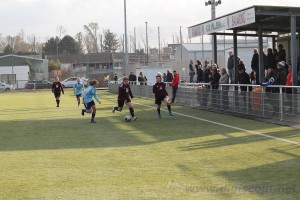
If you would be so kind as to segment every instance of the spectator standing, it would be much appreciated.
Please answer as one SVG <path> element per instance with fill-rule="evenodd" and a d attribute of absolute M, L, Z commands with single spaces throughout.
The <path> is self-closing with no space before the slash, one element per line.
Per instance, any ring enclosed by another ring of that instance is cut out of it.
<path fill-rule="evenodd" d="M 286 62 L 286 52 L 284 48 L 283 50 L 283 46 L 284 45 L 280 44 L 278 46 L 278 56 L 279 62 L 284 61 Z"/>
<path fill-rule="evenodd" d="M 147 80 L 147 78 L 144 74 L 145 85 L 147 85 L 148 78 Z"/>
<path fill-rule="evenodd" d="M 275 69 L 276 69 L 276 62 L 275 57 L 271 48 L 268 48 L 267 58 L 266 62 L 267 60 L 266 67 L 267 65 L 266 69 L 270 68 Z"/>
<path fill-rule="evenodd" d="M 210 84 L 212 88 L 212 97 L 211 95 L 212 103 L 212 107 L 214 108 L 218 107 L 217 103 L 217 99 L 219 95 L 219 91 L 218 91 L 220 76 L 221 76 L 218 71 L 217 66 L 214 64 L 211 71 L 212 76 L 211 74 Z"/>
<path fill-rule="evenodd" d="M 203 81 L 203 74 L 202 65 L 200 61 L 198 60 L 197 59 L 197 64 L 195 65 L 197 77 L 197 81 L 195 82 L 199 83 L 202 83 Z"/>
<path fill-rule="evenodd" d="M 208 64 L 208 61 L 205 61 L 206 64 L 204 66 L 204 70 L 203 74 L 204 72 L 203 81 L 204 83 L 208 83 L 210 82 L 211 72 L 211 68 Z M 210 91 L 210 87 L 209 85 L 205 85 L 205 90 L 203 91 L 202 98 L 202 104 L 200 104 L 204 107 L 207 107 L 208 98 Z"/>
<path fill-rule="evenodd" d="M 251 67 L 254 72 L 255 70 L 256 76 L 256 84 L 259 84 L 259 56 L 258 51 L 257 49 L 253 49 L 253 56 L 251 62 Z"/>
<path fill-rule="evenodd" d="M 221 86 L 221 92 L 223 108 L 224 110 L 228 110 L 229 108 L 229 101 L 228 94 L 229 86 Z M 221 76 L 219 80 L 219 84 L 229 84 L 229 76 L 225 68 L 221 68 Z"/>
<path fill-rule="evenodd" d="M 267 71 L 267 75 L 263 83 L 262 82 L 262 86 L 264 86 L 273 85 L 273 84 L 275 80 L 274 74 L 274 70 L 271 68 L 270 67 Z M 265 89 L 266 95 L 269 99 L 271 96 L 272 88 L 270 87 L 268 87 Z"/>
<path fill-rule="evenodd" d="M 277 49 L 273 49 L 273 54 L 275 59 L 276 65 L 275 64 L 275 69 L 277 69 L 277 63 L 280 62 L 279 59 L 278 53 Z"/>
<path fill-rule="evenodd" d="M 144 85 L 145 84 L 145 80 L 142 72 L 140 72 L 138 78 L 138 82 L 141 84 L 139 85 Z"/>
<path fill-rule="evenodd" d="M 228 52 L 229 56 L 227 63 L 228 72 L 229 72 L 230 83 L 233 84 L 235 82 L 234 77 L 235 79 L 234 64 L 234 55 L 232 51 L 230 51 Z"/>
<path fill-rule="evenodd" d="M 115 73 L 114 80 L 116 84 L 118 80 L 118 78 L 117 73 L 116 75 Z"/>
<path fill-rule="evenodd" d="M 162 79 L 163 77 L 163 82 L 167 82 L 167 77 L 166 73 L 163 73 Z"/>
<path fill-rule="evenodd" d="M 287 75 L 285 68 L 285 65 L 284 60 L 283 62 L 279 62 L 277 65 L 277 72 L 275 76 L 274 85 L 279 85 L 283 86 L 286 85 Z M 280 96 L 279 98 L 280 89 L 275 87 L 276 88 L 272 88 L 272 103 L 271 101 L 273 108 L 274 112 L 277 113 L 279 112 L 279 108 Z M 282 92 L 285 92 L 284 88 L 282 88 Z"/>
<path fill-rule="evenodd" d="M 256 83 L 256 75 L 255 71 L 252 71 L 249 75 L 250 79 L 250 83 L 253 85 L 257 84 Z"/>
<path fill-rule="evenodd" d="M 173 72 L 173 78 L 171 86 L 172 84 L 172 103 L 176 102 L 175 101 L 177 91 L 179 83 L 179 73 L 178 75 L 175 69 Z"/>
<path fill-rule="evenodd" d="M 136 84 L 137 79 L 135 74 L 132 72 L 131 72 L 128 78 L 129 78 L 130 85 L 131 84 Z"/>
<path fill-rule="evenodd" d="M 167 72 L 166 82 L 170 82 L 171 83 L 173 79 L 173 75 L 172 74 L 168 69 Z"/>
<path fill-rule="evenodd" d="M 286 103 L 289 107 L 289 111 L 292 111 L 292 99 L 293 89 L 289 87 L 289 86 L 293 86 L 292 77 L 292 67 L 290 63 L 288 65 L 288 72 L 286 82 L 286 86 L 288 86 L 286 89 Z"/>
<path fill-rule="evenodd" d="M 190 83 L 193 83 L 194 82 L 194 78 L 195 72 L 193 65 L 193 60 L 191 60 L 189 65 L 189 69 Z"/>
<path fill-rule="evenodd" d="M 250 84 L 250 79 L 249 75 L 245 72 L 246 70 L 245 66 L 243 65 L 245 64 L 240 64 L 238 68 L 239 74 L 238 79 L 238 83 L 241 84 Z M 243 103 L 244 101 L 245 106 L 249 106 L 250 108 L 250 101 L 248 101 L 248 105 L 246 105 L 247 101 L 246 101 L 247 99 L 246 98 L 247 92 L 252 91 L 252 87 L 249 87 L 248 85 L 249 89 L 248 91 L 247 86 L 242 86 L 240 86 L 242 98 L 243 98 Z"/>

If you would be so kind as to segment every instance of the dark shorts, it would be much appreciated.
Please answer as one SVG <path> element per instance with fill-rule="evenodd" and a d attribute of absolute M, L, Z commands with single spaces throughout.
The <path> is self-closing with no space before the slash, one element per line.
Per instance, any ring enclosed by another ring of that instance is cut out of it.
<path fill-rule="evenodd" d="M 54 93 L 55 98 L 59 98 L 61 95 L 61 93 Z"/>
<path fill-rule="evenodd" d="M 122 100 L 118 99 L 118 107 L 123 108 L 123 107 L 125 103 L 125 101 L 128 103 L 132 101 L 130 99 Z"/>
<path fill-rule="evenodd" d="M 91 109 L 94 104 L 95 106 L 95 102 L 92 100 L 91 102 L 87 103 L 85 103 L 85 106 L 87 110 L 90 110 Z"/>
<path fill-rule="evenodd" d="M 82 95 L 83 94 L 78 94 L 77 96 L 76 94 L 76 99 L 80 98 Z"/>
<path fill-rule="evenodd" d="M 166 97 L 167 96 L 161 96 L 163 97 L 159 97 L 155 99 L 155 104 L 160 105 L 161 105 L 161 104 L 164 100 Z"/>

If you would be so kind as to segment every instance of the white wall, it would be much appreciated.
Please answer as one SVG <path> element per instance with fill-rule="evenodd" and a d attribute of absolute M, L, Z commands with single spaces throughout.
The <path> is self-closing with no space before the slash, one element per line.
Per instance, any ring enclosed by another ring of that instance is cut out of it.
<path fill-rule="evenodd" d="M 16 74 L 16 80 L 18 83 L 18 88 L 23 88 L 25 87 L 25 83 L 30 79 L 28 79 L 29 75 L 29 66 L 25 65 L 26 66 L 1 66 L 0 69 L 0 74 Z"/>

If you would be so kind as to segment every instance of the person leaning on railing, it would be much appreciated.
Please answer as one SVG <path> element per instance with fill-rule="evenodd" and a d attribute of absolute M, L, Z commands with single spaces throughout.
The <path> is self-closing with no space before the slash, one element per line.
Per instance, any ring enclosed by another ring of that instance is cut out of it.
<path fill-rule="evenodd" d="M 287 75 L 285 68 L 285 63 L 286 62 L 282 61 L 277 64 L 277 72 L 275 76 L 273 85 L 279 85 L 283 86 L 286 85 Z M 272 96 L 271 100 L 274 112 L 278 113 L 279 111 L 279 106 L 280 98 L 279 94 L 280 92 L 280 88 L 278 87 L 273 87 L 272 90 Z M 285 88 L 282 88 L 282 92 L 285 92 Z"/>
<path fill-rule="evenodd" d="M 267 76 L 266 76 L 264 81 L 261 85 L 261 86 L 265 86 L 266 88 L 265 89 L 266 96 L 269 98 L 271 97 L 272 89 L 271 87 L 266 87 L 266 86 L 271 85 L 273 84 L 275 79 L 274 77 L 274 73 L 272 68 L 268 68 L 267 72 Z"/>
<path fill-rule="evenodd" d="M 217 103 L 217 97 L 219 96 L 218 94 L 219 80 L 221 75 L 219 73 L 216 65 L 214 63 L 211 71 L 212 74 L 210 82 L 212 89 L 212 95 L 211 97 L 212 101 L 212 105 L 213 107 L 217 107 L 218 106 Z"/>
<path fill-rule="evenodd" d="M 243 65 L 245 64 L 240 64 L 238 70 L 239 73 L 238 78 L 238 83 L 241 84 L 250 84 L 250 79 L 249 75 L 245 72 L 246 70 L 245 66 Z M 246 106 L 250 107 L 251 105 L 249 101 L 247 102 L 250 104 L 246 105 L 246 98 L 247 92 L 252 91 L 252 87 L 247 88 L 247 86 L 240 86 L 241 92 L 242 98 L 243 96 L 243 101 L 245 105 Z"/>
<path fill-rule="evenodd" d="M 221 92 L 223 108 L 224 110 L 228 110 L 229 106 L 229 101 L 228 94 L 229 86 L 227 85 L 223 85 L 225 86 L 221 86 Z M 229 84 L 229 76 L 225 68 L 221 68 L 221 76 L 219 80 L 219 84 Z"/>

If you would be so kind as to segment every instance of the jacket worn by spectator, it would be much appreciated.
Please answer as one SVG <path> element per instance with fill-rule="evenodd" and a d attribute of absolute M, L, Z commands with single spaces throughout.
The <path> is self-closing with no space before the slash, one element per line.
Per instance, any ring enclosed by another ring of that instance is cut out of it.
<path fill-rule="evenodd" d="M 218 89 L 219 85 L 219 81 L 221 76 L 218 72 L 214 72 L 216 73 L 212 74 L 210 84 L 211 82 L 212 88 L 213 89 Z"/>
<path fill-rule="evenodd" d="M 172 73 L 169 72 L 167 73 L 166 82 L 172 82 L 173 78 L 173 77 Z"/>
<path fill-rule="evenodd" d="M 250 84 L 250 76 L 245 72 L 241 72 L 243 73 L 239 74 L 238 79 L 239 84 Z M 247 86 L 240 86 L 242 92 L 243 91 L 247 91 Z M 252 87 L 249 87 L 249 91 L 252 91 Z"/>
<path fill-rule="evenodd" d="M 274 84 L 272 85 L 286 85 L 287 75 L 285 68 L 279 68 L 275 76 Z M 280 89 L 278 88 L 273 88 L 272 92 L 275 93 L 279 93 L 280 91 Z M 283 93 L 285 90 L 285 88 L 282 88 Z"/>
<path fill-rule="evenodd" d="M 259 54 L 258 53 L 254 53 L 251 61 L 251 66 L 252 70 L 256 71 L 257 70 L 259 69 Z"/>
<path fill-rule="evenodd" d="M 234 67 L 234 55 L 233 55 L 228 58 L 227 67 L 229 69 L 233 69 Z"/>
<path fill-rule="evenodd" d="M 178 87 L 179 83 L 179 74 L 175 74 L 173 78 L 172 83 L 171 82 L 172 87 Z"/>
<path fill-rule="evenodd" d="M 229 77 L 228 73 L 226 73 L 222 75 L 221 76 L 219 80 L 219 84 L 229 84 Z M 229 90 L 229 86 L 222 86 L 222 88 L 220 89 L 227 91 Z"/>
<path fill-rule="evenodd" d="M 129 77 L 128 77 L 130 82 L 136 82 L 136 75 L 132 74 L 130 74 Z"/>

